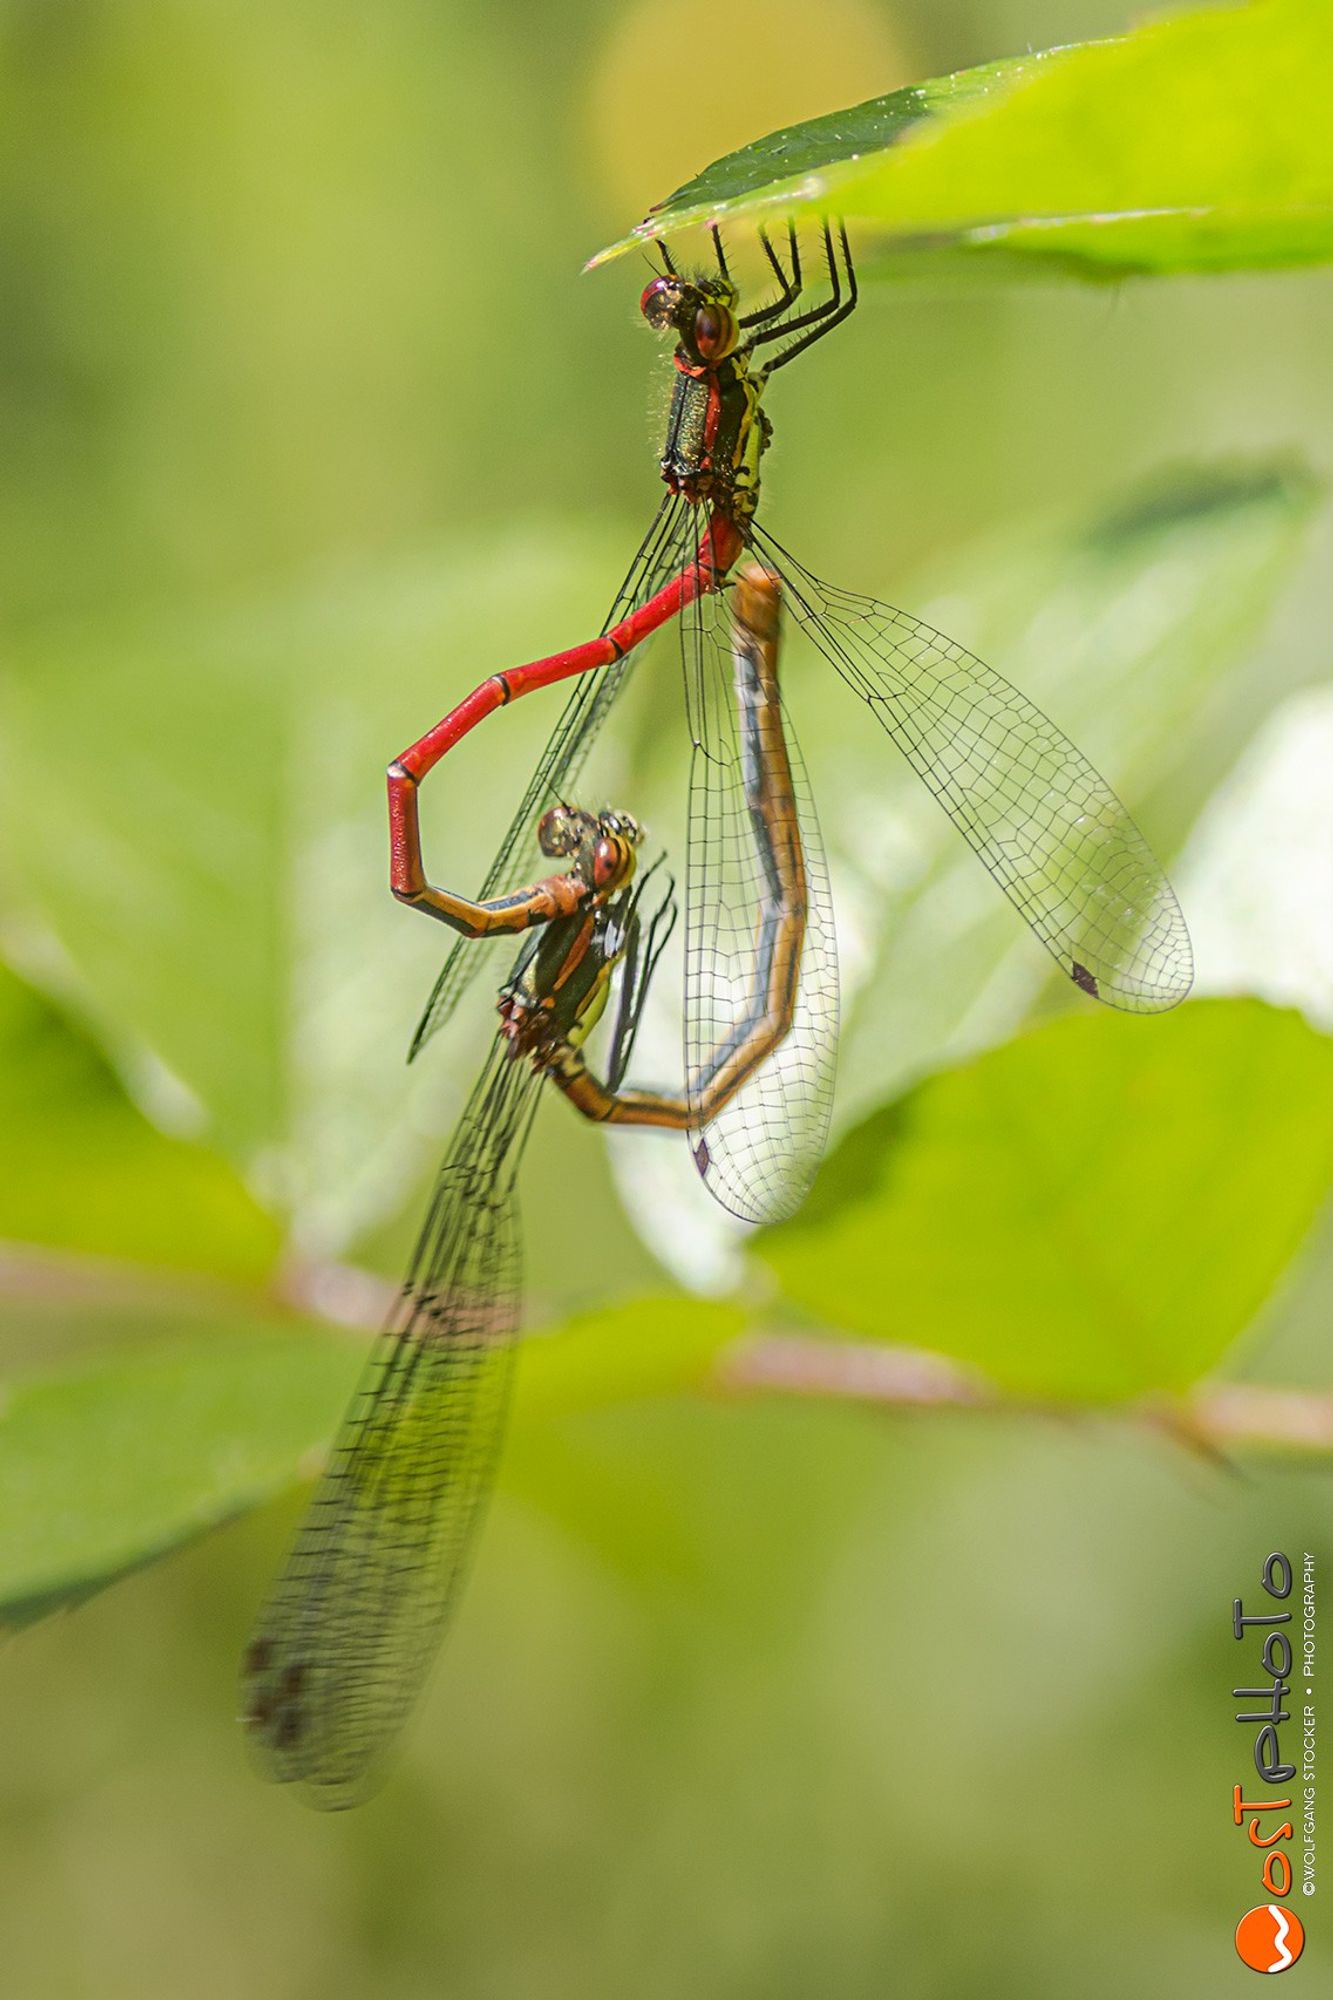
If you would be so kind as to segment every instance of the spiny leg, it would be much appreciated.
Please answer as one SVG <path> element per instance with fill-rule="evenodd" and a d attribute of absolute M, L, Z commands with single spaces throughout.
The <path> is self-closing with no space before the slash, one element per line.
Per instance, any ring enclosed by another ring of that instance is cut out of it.
<path fill-rule="evenodd" d="M 842 301 L 841 280 L 829 224 L 826 219 L 821 226 L 826 269 L 832 295 L 779 327 L 770 328 L 756 337 L 753 346 L 764 345 L 826 319 L 839 309 Z"/>
<path fill-rule="evenodd" d="M 803 285 L 797 232 L 794 223 L 788 221 L 788 231 L 791 271 L 789 276 L 774 250 L 766 230 L 761 225 L 757 233 L 761 245 L 782 289 L 777 299 L 766 306 L 739 317 L 736 324 L 742 331 L 769 323 L 788 310 L 802 294 Z"/>
<path fill-rule="evenodd" d="M 838 235 L 847 285 L 847 297 L 843 297 L 841 275 L 829 225 L 826 221 L 822 230 L 833 296 L 820 306 L 787 322 L 783 326 L 770 328 L 755 337 L 755 345 L 760 345 L 806 328 L 811 329 L 768 362 L 764 372 L 769 375 L 803 352 L 848 317 L 858 303 L 859 293 L 845 226 L 839 222 Z"/>
<path fill-rule="evenodd" d="M 731 275 L 727 265 L 719 226 L 716 223 L 709 225 L 716 260 L 721 277 L 730 285 L 731 281 Z"/>

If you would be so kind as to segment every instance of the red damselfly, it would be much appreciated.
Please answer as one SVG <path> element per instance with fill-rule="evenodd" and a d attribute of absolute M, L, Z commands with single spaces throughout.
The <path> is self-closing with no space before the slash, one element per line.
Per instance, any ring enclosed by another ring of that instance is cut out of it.
<path fill-rule="evenodd" d="M 1069 979 L 1086 994 L 1130 1012 L 1160 1012 L 1183 999 L 1193 978 L 1189 937 L 1175 895 L 1131 815 L 1085 757 L 1032 702 L 964 648 L 894 607 L 824 585 L 759 525 L 760 463 L 772 430 L 761 400 L 773 375 L 843 322 L 857 304 L 857 284 L 845 229 L 823 224 L 821 242 L 828 294 L 809 305 L 797 231 L 790 225 L 782 254 L 759 232 L 777 291 L 767 303 L 743 314 L 718 231 L 712 231 L 716 271 L 684 277 L 660 244 L 663 267 L 640 301 L 650 326 L 674 336 L 674 389 L 660 469 L 668 490 L 597 639 L 489 678 L 389 767 L 393 887 L 406 901 L 416 900 L 407 849 L 418 783 L 487 714 L 528 692 L 574 676 L 577 682 L 486 879 L 482 894 L 492 898 L 513 880 L 519 844 L 546 802 L 566 795 L 612 705 L 652 635 L 671 624 L 679 636 L 693 741 L 686 905 L 686 1079 L 699 1073 L 744 966 L 753 892 L 742 762 L 727 739 L 729 704 L 717 667 L 730 650 L 717 625 L 719 599 L 736 560 L 746 549 L 782 581 L 787 611 L 890 736 Z M 707 1185 L 729 1209 L 750 1220 L 774 1220 L 797 1206 L 816 1167 L 826 1121 L 837 983 L 830 952 L 807 953 L 796 1005 L 820 1017 L 823 1034 L 779 1049 L 732 1108 L 727 1132 L 710 1134 L 696 1105 L 696 1160 Z M 449 956 L 413 1041 L 413 1055 L 455 1007 L 473 967 L 461 944 Z"/>
<path fill-rule="evenodd" d="M 499 1030 L 446 1154 L 397 1306 L 385 1326 L 243 1660 L 244 1720 L 266 1774 L 298 1785 L 314 1804 L 350 1806 L 372 1789 L 432 1662 L 463 1576 L 494 1471 L 508 1396 L 520 1300 L 516 1175 L 545 1078 L 590 1119 L 617 1124 L 730 1134 L 730 1112 L 782 1050 L 822 1064 L 820 1021 L 800 1011 L 798 991 L 818 988 L 831 960 L 832 936 L 826 881 L 805 787 L 785 740 L 778 687 L 779 593 L 775 579 L 755 566 L 735 585 L 729 641 L 733 684 L 724 736 L 740 776 L 753 887 L 744 986 L 722 995 L 713 1045 L 683 1096 L 625 1088 L 624 1080 L 649 984 L 676 917 L 671 881 L 644 899 L 656 868 L 635 874 L 641 829 L 628 814 L 550 807 L 538 824 L 540 850 L 564 866 L 535 885 L 496 899 L 472 901 L 426 882 L 413 792 L 400 822 L 402 880 L 409 900 L 473 941 L 528 932 L 498 999 Z M 584 1049 L 615 988 L 617 998 L 604 1078 L 590 1068 Z"/>

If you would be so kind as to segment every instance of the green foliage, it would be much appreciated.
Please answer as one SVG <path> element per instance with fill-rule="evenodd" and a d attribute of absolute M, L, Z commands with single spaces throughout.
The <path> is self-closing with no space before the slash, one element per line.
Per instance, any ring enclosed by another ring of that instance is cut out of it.
<path fill-rule="evenodd" d="M 95 634 L 63 623 L 13 635 L 0 700 L 0 843 L 23 921 L 50 938 L 78 983 L 85 1008 L 129 1069 L 148 1051 L 197 1103 L 200 1127 L 238 1169 L 259 1177 L 269 1206 L 311 1247 L 337 1250 L 399 1193 L 407 1146 L 385 1108 L 403 1095 L 406 1038 L 429 981 L 431 938 L 416 937 L 384 889 L 383 764 L 439 704 L 439 658 L 537 654 L 552 621 L 575 621 L 620 554 L 591 533 L 538 540 L 518 529 L 483 551 L 460 547 L 451 563 L 403 564 L 316 589 L 304 588 L 196 623 L 149 609 L 107 619 Z M 479 872 L 490 822 L 479 812 L 474 830 L 434 817 L 459 872 Z M 511 735 L 512 754 L 534 759 L 544 717 L 533 703 Z M 60 741 L 61 839 L 50 839 L 48 743 Z M 397 1017 L 385 1020 L 383 997 L 397 988 Z M 226 1270 L 200 1254 L 198 1268 Z"/>
<path fill-rule="evenodd" d="M 1059 1021 L 928 1080 L 845 1137 L 799 1216 L 757 1238 L 756 1253 L 778 1281 L 760 1323 L 789 1312 L 834 1333 L 935 1350 L 975 1366 L 1017 1397 L 1077 1406 L 1187 1388 L 1213 1368 L 1262 1303 L 1306 1236 L 1333 1174 L 1333 1045 L 1296 1016 L 1247 1001 L 1195 1003 L 1165 1021 L 1147 1023 L 1089 1011 Z M 346 1335 L 280 1328 L 241 1302 L 189 1335 L 18 1383 L 4 1412 L 0 1610 L 17 1622 L 88 1591 L 294 1483 L 314 1465 L 349 1394 L 360 1353 Z M 592 1315 L 527 1343 L 520 1401 L 526 1424 L 549 1424 L 574 1411 L 706 1390 L 728 1345 L 753 1322 L 742 1307 L 659 1298 Z"/>
<path fill-rule="evenodd" d="M 1333 157 L 1326 141 L 1327 107 L 1333 92 L 1333 12 L 1327 0 L 1264 0 L 1254 6 L 1206 9 L 1144 22 L 1126 37 L 986 66 L 916 86 L 773 135 L 717 162 L 654 210 L 644 224 L 594 261 L 691 224 L 831 212 L 863 225 L 871 247 L 865 268 L 900 273 L 977 259 L 992 276 L 1063 272 L 1085 278 L 1262 268 L 1326 262 L 1333 256 Z"/>
<path fill-rule="evenodd" d="M 1053 51 L 976 66 L 972 69 L 898 89 L 855 106 L 775 131 L 712 163 L 650 211 L 652 223 L 663 232 L 731 211 L 731 206 L 750 199 L 770 201 L 776 189 L 802 177 L 836 167 L 862 155 L 886 151 L 933 121 L 965 107 L 984 105 L 1065 52 Z M 593 260 L 594 265 L 618 253 L 619 244 Z"/>
<path fill-rule="evenodd" d="M 365 1339 L 280 1320 L 257 1301 L 237 1297 L 228 1308 L 143 1307 L 137 1344 L 11 1384 L 0 1420 L 0 1620 L 17 1625 L 58 1608 L 283 1491 L 313 1471 L 350 1396 L 364 1356 Z M 535 1339 L 525 1358 L 522 1404 L 526 1419 L 539 1421 L 612 1403 L 678 1394 L 705 1386 L 716 1354 L 744 1325 L 738 1308 L 671 1300 L 585 1316 L 557 1337 Z"/>
<path fill-rule="evenodd" d="M 99 1045 L 29 987 L 0 966 L 0 1238 L 145 1263 L 171 1265 L 238 1278 L 258 1279 L 266 1273 L 279 1251 L 279 1231 L 225 1161 L 206 1148 L 166 1136 L 127 1101 L 123 1087 Z"/>
<path fill-rule="evenodd" d="M 15 1624 L 53 1610 L 284 1489 L 303 1470 L 311 1470 L 353 1385 L 360 1358 L 359 1345 L 316 1332 L 256 1331 L 257 1309 L 248 1302 L 204 1317 L 187 1338 L 180 1338 L 181 1307 L 159 1317 L 158 1340 L 107 1359 L 10 1385 L 0 1427 L 0 1614 Z"/>
<path fill-rule="evenodd" d="M 1251 1002 L 1197 1001 L 1155 1025 L 1092 1012 L 1062 1019 L 930 1080 L 862 1124 L 839 1145 L 804 1210 L 758 1246 L 787 1300 L 831 1327 L 937 1350 L 974 1364 L 1018 1396 L 1091 1402 L 1186 1388 L 1214 1367 L 1263 1302 L 1310 1228 L 1333 1177 L 1333 1045 L 1299 1017 Z"/>

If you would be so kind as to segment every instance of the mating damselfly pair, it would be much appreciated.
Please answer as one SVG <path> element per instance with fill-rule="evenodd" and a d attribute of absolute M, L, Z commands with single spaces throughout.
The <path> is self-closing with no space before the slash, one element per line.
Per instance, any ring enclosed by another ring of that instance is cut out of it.
<path fill-rule="evenodd" d="M 819 297 L 811 304 L 795 226 L 780 249 L 760 231 L 774 296 L 745 313 L 715 229 L 711 271 L 682 276 L 667 254 L 640 302 L 651 327 L 674 336 L 674 389 L 661 461 L 666 493 L 597 639 L 487 679 L 388 769 L 393 893 L 460 932 L 416 1034 L 414 1056 L 455 1007 L 478 962 L 477 940 L 527 933 L 498 997 L 499 1031 L 447 1153 L 397 1308 L 383 1332 L 244 1660 L 245 1721 L 265 1769 L 325 1805 L 351 1804 L 370 1789 L 429 1669 L 466 1565 L 497 1460 L 520 1310 L 515 1176 L 545 1079 L 596 1121 L 686 1131 L 702 1181 L 729 1210 L 754 1223 L 790 1215 L 809 1187 L 827 1138 L 837 1034 L 837 967 L 831 901 L 814 805 L 779 691 L 780 616 L 804 632 L 886 730 L 1066 975 L 1086 994 L 1132 1012 L 1158 1012 L 1182 1000 L 1192 980 L 1188 932 L 1166 877 L 1127 811 L 1086 759 L 1031 702 L 966 650 L 895 608 L 824 585 L 759 525 L 760 467 L 772 430 L 762 401 L 771 376 L 846 318 L 858 301 L 846 231 L 822 225 Z M 685 888 L 684 1090 L 676 1094 L 627 1088 L 624 1081 L 649 982 L 677 913 L 673 883 L 657 867 L 635 874 L 641 828 L 628 811 L 583 812 L 570 802 L 592 743 L 655 633 L 670 629 L 679 648 L 692 746 Z M 576 683 L 478 897 L 463 897 L 429 883 L 420 849 L 418 786 L 478 721 L 520 696 L 571 677 Z M 613 1029 L 600 1076 L 584 1049 L 614 990 Z M 533 835 L 559 869 L 531 887 L 522 855 Z"/>

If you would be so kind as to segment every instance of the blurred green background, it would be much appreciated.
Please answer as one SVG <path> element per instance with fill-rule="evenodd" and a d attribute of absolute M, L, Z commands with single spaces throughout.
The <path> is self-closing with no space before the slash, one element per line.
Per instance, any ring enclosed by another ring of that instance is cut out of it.
<path fill-rule="evenodd" d="M 847 994 L 837 1153 L 806 1217 L 747 1257 L 669 1144 L 606 1141 L 549 1106 L 523 1183 L 533 1326 L 593 1315 L 525 1370 L 496 1506 L 447 1656 L 386 1791 L 360 1813 L 319 1820 L 253 1778 L 233 1723 L 235 1656 L 297 1512 L 296 1461 L 334 1422 L 363 1337 L 300 1331 L 322 1308 L 363 1318 L 357 1272 L 393 1274 L 486 1034 L 485 992 L 410 1074 L 401 1059 L 442 947 L 385 889 L 381 767 L 482 675 L 593 632 L 653 506 L 664 362 L 636 315 L 641 266 L 578 275 L 582 260 L 707 160 L 773 127 L 964 65 L 1124 28 L 1120 0 L 779 0 L 732 20 L 699 0 L 295 5 L 295 0 L 10 0 L 0 14 L 0 605 L 0 1343 L 11 1423 L 0 1546 L 36 1601 L 148 1554 L 153 1504 L 177 1541 L 197 1437 L 213 1452 L 197 1520 L 244 1516 L 11 1640 L 0 1658 L 0 1931 L 14 1995 L 413 1996 L 1194 1996 L 1245 1990 L 1230 1931 L 1261 1889 L 1229 1809 L 1249 1748 L 1232 1720 L 1230 1607 L 1274 1547 L 1330 1553 L 1327 1460 L 1241 1456 L 1230 1472 L 1126 1416 L 1117 1400 L 1220 1378 L 1327 1390 L 1327 1029 L 1333 1021 L 1328 816 L 1332 279 L 1324 272 L 1120 284 L 879 283 L 846 330 L 774 385 L 765 519 L 822 576 L 905 603 L 997 662 L 1105 768 L 1171 866 L 1196 937 L 1200 998 L 1166 1021 L 1118 1021 L 1052 989 L 1044 957 L 830 675 L 794 653 L 788 682 L 832 857 Z M 933 1347 L 1062 1412 L 904 1413 L 653 1380 L 654 1357 L 713 1316 Z M 470 885 L 555 713 L 539 698 L 474 738 L 428 803 L 434 873 Z M 594 781 L 675 843 L 686 759 L 674 674 L 637 688 Z M 170 1468 L 126 1353 L 202 1384 Z M 253 1342 L 323 1357 L 273 1417 Z M 669 993 L 644 1058 L 672 1074 Z M 1313 1901 L 1306 1979 L 1333 1967 Z"/>

